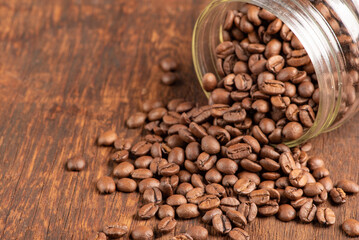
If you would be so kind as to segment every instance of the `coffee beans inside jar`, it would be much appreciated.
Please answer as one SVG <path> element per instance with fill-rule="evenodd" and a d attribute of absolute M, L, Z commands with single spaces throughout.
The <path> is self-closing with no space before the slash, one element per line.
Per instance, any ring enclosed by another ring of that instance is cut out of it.
<path fill-rule="evenodd" d="M 217 70 L 222 79 L 217 80 L 213 73 L 206 73 L 203 78 L 203 88 L 210 93 L 209 105 L 201 106 L 183 99 L 173 99 L 166 105 L 158 101 L 147 100 L 143 105 L 142 111 L 134 114 L 126 121 L 129 128 L 143 127 L 145 136 L 132 144 L 118 138 L 115 132 L 107 132 L 98 138 L 99 145 L 114 145 L 114 152 L 110 159 L 115 165 L 112 174 L 116 181 L 106 175 L 98 180 L 97 187 L 100 193 L 111 193 L 115 191 L 128 192 L 139 191 L 142 199 L 137 215 L 140 219 L 160 218 L 158 226 L 152 229 L 144 226 L 138 226 L 131 233 L 132 239 L 153 239 L 157 231 L 161 234 L 172 234 L 177 225 L 176 219 L 186 219 L 201 218 L 206 227 L 195 226 L 172 239 L 206 239 L 208 235 L 208 224 L 219 235 L 227 235 L 231 239 L 249 239 L 249 234 L 245 229 L 259 215 L 264 217 L 273 216 L 285 222 L 297 219 L 305 223 L 316 221 L 325 226 L 334 225 L 336 218 L 332 208 L 319 206 L 329 198 L 336 204 L 346 203 L 347 193 L 358 193 L 358 185 L 353 181 L 341 180 L 335 187 L 321 158 L 307 155 L 311 148 L 307 145 L 290 149 L 281 142 L 299 139 L 314 124 L 319 102 L 315 94 L 319 91 L 315 73 L 307 70 L 312 68 L 309 56 L 296 37 L 284 23 L 266 10 L 247 4 L 240 9 L 228 11 L 223 26 L 224 41 L 216 47 Z M 170 75 L 177 69 L 177 63 L 170 59 L 160 62 L 160 67 Z M 345 230 L 353 232 L 353 224 L 349 223 Z"/>

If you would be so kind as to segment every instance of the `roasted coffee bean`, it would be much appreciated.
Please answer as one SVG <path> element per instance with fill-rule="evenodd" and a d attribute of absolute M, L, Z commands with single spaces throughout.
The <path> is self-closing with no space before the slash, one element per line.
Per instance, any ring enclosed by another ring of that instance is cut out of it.
<path fill-rule="evenodd" d="M 220 145 L 218 141 L 212 136 L 208 135 L 208 136 L 203 137 L 201 141 L 201 147 L 203 151 L 209 154 L 215 154 L 219 153 L 220 149 Z"/>
<path fill-rule="evenodd" d="M 250 179 L 246 178 L 242 178 L 237 181 L 233 187 L 234 191 L 238 194 L 243 195 L 247 195 L 254 191 L 256 188 L 256 184 Z"/>
<path fill-rule="evenodd" d="M 292 152 L 285 152 L 281 154 L 279 159 L 279 163 L 283 172 L 286 174 L 290 174 L 293 170 L 297 168 L 295 162 L 291 153 Z"/>
<path fill-rule="evenodd" d="M 126 225 L 118 224 L 112 224 L 105 226 L 103 229 L 103 233 L 108 237 L 111 239 L 115 239 L 120 238 L 127 234 L 128 232 L 128 228 Z"/>
<path fill-rule="evenodd" d="M 209 170 L 205 175 L 205 180 L 209 183 L 220 183 L 222 180 L 222 176 L 220 172 L 215 168 L 213 168 Z"/>
<path fill-rule="evenodd" d="M 146 178 L 148 179 L 144 179 L 139 182 L 138 187 L 139 192 L 142 193 L 147 189 L 150 188 L 159 188 L 160 186 L 160 181 L 158 179 L 152 178 Z"/>
<path fill-rule="evenodd" d="M 220 214 L 216 215 L 212 218 L 212 224 L 215 230 L 220 233 L 222 234 L 226 234 L 230 232 L 232 228 L 230 221 L 225 215 L 218 215 Z"/>
<path fill-rule="evenodd" d="M 141 127 L 145 123 L 147 116 L 146 114 L 141 112 L 138 112 L 132 115 L 127 119 L 126 123 L 129 128 L 136 128 Z"/>
<path fill-rule="evenodd" d="M 192 184 L 186 182 L 182 182 L 184 183 L 179 184 L 176 190 L 176 193 L 180 194 L 184 196 L 188 193 L 186 192 L 188 192 L 193 189 L 193 188 Z"/>
<path fill-rule="evenodd" d="M 174 163 L 167 163 L 158 167 L 158 173 L 163 176 L 172 176 L 178 173 L 180 169 L 179 165 L 178 165 Z M 150 172 L 152 173 L 151 170 Z"/>
<path fill-rule="evenodd" d="M 210 156 L 208 153 L 204 152 L 200 154 L 197 159 L 196 164 L 199 170 L 200 169 L 202 171 L 207 171 L 213 167 L 217 160 L 217 156 L 215 155 Z"/>
<path fill-rule="evenodd" d="M 161 78 L 161 82 L 165 85 L 170 85 L 168 86 L 175 84 L 175 83 L 177 80 L 177 75 L 175 73 L 171 72 L 166 72 L 162 74 Z"/>
<path fill-rule="evenodd" d="M 207 194 L 214 195 L 218 197 L 222 197 L 225 196 L 226 192 L 224 187 L 221 185 L 216 183 L 213 183 L 206 185 L 205 189 Z"/>
<path fill-rule="evenodd" d="M 107 145 L 112 145 L 118 137 L 116 133 L 114 131 L 110 130 L 103 133 L 98 137 L 97 141 L 98 145 L 104 145 L 109 146 Z"/>
<path fill-rule="evenodd" d="M 143 193 L 142 199 L 145 204 L 150 203 L 160 204 L 162 201 L 162 193 L 160 189 L 156 187 L 154 188 L 147 188 Z"/>
<path fill-rule="evenodd" d="M 292 186 L 297 187 L 304 187 L 307 183 L 307 176 L 303 170 L 299 169 L 295 169 L 291 171 L 289 175 L 289 180 L 292 185 Z"/>
<path fill-rule="evenodd" d="M 284 205 L 280 205 L 279 208 L 277 215 L 276 215 L 278 219 L 284 222 L 288 222 L 295 219 L 296 215 L 296 211 L 295 210 L 291 205 L 287 204 L 282 204 Z"/>
<path fill-rule="evenodd" d="M 148 168 L 153 160 L 153 158 L 149 156 L 142 156 L 138 158 L 137 158 L 134 163 L 134 166 L 137 168 Z M 124 163 L 120 163 L 118 166 L 125 163 L 127 162 L 122 162 Z"/>
<path fill-rule="evenodd" d="M 229 209 L 226 213 L 226 215 L 229 219 L 234 225 L 243 229 L 244 229 L 247 224 L 247 221 L 245 216 L 240 212 L 235 210 Z"/>
<path fill-rule="evenodd" d="M 267 188 L 274 189 L 275 185 L 275 182 L 271 180 L 265 180 L 267 181 L 262 181 L 258 186 L 259 189 L 263 189 Z"/>
<path fill-rule="evenodd" d="M 168 162 L 170 163 L 174 163 L 178 165 L 182 165 L 185 159 L 185 154 L 183 149 L 178 147 L 174 147 L 168 155 Z"/>
<path fill-rule="evenodd" d="M 316 214 L 317 219 L 320 224 L 327 225 L 332 225 L 334 224 L 336 219 L 335 214 L 332 209 L 325 207 L 318 207 Z"/>
<path fill-rule="evenodd" d="M 325 178 L 321 178 L 318 182 L 320 182 L 324 187 L 327 192 L 328 192 L 332 191 L 330 190 L 333 189 L 333 183 L 330 177 L 323 177 Z"/>
<path fill-rule="evenodd" d="M 132 171 L 131 176 L 133 179 L 143 179 L 150 178 L 154 175 L 153 174 L 149 169 L 139 168 L 140 169 L 134 169 L 136 170 Z"/>
<path fill-rule="evenodd" d="M 194 174 L 194 173 L 198 173 L 200 171 L 196 164 L 193 162 L 189 160 L 185 160 L 184 165 L 185 169 L 191 173 Z"/>
<path fill-rule="evenodd" d="M 158 210 L 157 215 L 159 219 L 163 219 L 167 217 L 173 217 L 174 219 L 175 215 L 175 212 L 173 208 L 171 206 L 167 205 L 161 205 Z"/>
<path fill-rule="evenodd" d="M 179 178 L 179 181 L 183 183 L 184 182 L 190 182 L 191 178 L 191 173 L 186 170 L 180 170 L 178 174 L 177 174 Z"/>
<path fill-rule="evenodd" d="M 138 216 L 142 219 L 149 219 L 153 217 L 157 213 L 159 206 L 154 203 L 148 203 L 144 205 L 138 210 Z"/>
<path fill-rule="evenodd" d="M 313 177 L 316 177 L 314 178 L 319 179 L 329 176 L 330 172 L 329 174 L 329 170 L 324 167 L 318 167 L 320 168 L 316 168 L 312 173 Z"/>
<path fill-rule="evenodd" d="M 198 206 L 200 210 L 205 211 L 207 211 L 216 208 L 220 205 L 220 201 L 218 197 L 214 195 L 204 195 L 199 201 L 199 202 Z"/>
<path fill-rule="evenodd" d="M 285 189 L 284 195 L 290 200 L 296 200 L 303 196 L 303 191 L 302 189 L 290 186 L 287 186 Z"/>
<path fill-rule="evenodd" d="M 131 153 L 135 155 L 136 156 L 141 156 L 145 155 L 150 152 L 152 146 L 153 145 L 145 141 L 141 141 L 137 143 L 131 148 Z"/>
<path fill-rule="evenodd" d="M 237 181 L 238 181 L 238 177 L 234 175 L 225 175 L 222 180 L 222 185 L 225 187 L 234 186 Z"/>
<path fill-rule="evenodd" d="M 193 174 L 191 177 L 191 182 L 194 187 L 206 188 L 205 187 L 205 185 L 203 181 L 203 177 L 201 175 L 197 174 Z"/>
<path fill-rule="evenodd" d="M 133 231 L 132 230 L 131 236 L 133 240 L 152 240 L 154 236 L 153 230 L 147 226 L 136 226 Z"/>
<path fill-rule="evenodd" d="M 208 92 L 212 92 L 217 86 L 217 80 L 214 74 L 210 73 L 208 73 L 204 75 L 202 79 L 202 85 L 204 89 Z"/>
<path fill-rule="evenodd" d="M 208 224 L 212 222 L 213 217 L 216 215 L 222 215 L 222 211 L 218 208 L 214 208 L 214 209 L 207 211 L 206 212 L 203 216 L 202 219 L 203 222 Z"/>
<path fill-rule="evenodd" d="M 346 202 L 346 193 L 342 190 L 344 189 L 338 188 L 333 188 L 330 192 L 331 199 L 332 199 L 334 203 L 338 204 L 342 204 Z"/>
<path fill-rule="evenodd" d="M 192 226 L 194 227 L 190 227 L 187 231 L 187 234 L 191 236 L 193 239 L 194 240 L 206 240 L 208 237 L 208 230 L 205 228 L 201 226 Z"/>
<path fill-rule="evenodd" d="M 129 151 L 131 149 L 132 145 L 132 140 L 130 139 L 117 138 L 114 143 L 114 148 L 117 150 L 125 150 Z"/>
<path fill-rule="evenodd" d="M 289 178 L 287 177 L 281 177 L 277 179 L 275 184 L 277 188 L 285 188 L 290 185 Z"/>
<path fill-rule="evenodd" d="M 298 213 L 298 215 L 301 221 L 305 223 L 308 223 L 313 221 L 315 217 L 317 209 L 316 205 L 310 202 L 307 202 L 301 207 Z"/>
<path fill-rule="evenodd" d="M 178 134 L 182 141 L 186 142 L 187 143 L 195 142 L 196 140 L 192 134 L 188 129 L 180 129 L 178 132 Z"/>
<path fill-rule="evenodd" d="M 230 159 L 235 160 L 243 159 L 244 158 L 250 155 L 252 151 L 252 149 L 250 145 L 245 143 L 239 143 L 228 147 L 227 150 L 227 155 Z"/>
<path fill-rule="evenodd" d="M 187 202 L 186 198 L 182 195 L 176 194 L 169 196 L 166 201 L 167 204 L 171 206 L 178 206 L 184 204 L 188 203 Z"/>
<path fill-rule="evenodd" d="M 185 153 L 187 159 L 192 160 L 192 161 L 197 159 L 201 152 L 201 148 L 199 143 L 195 142 L 192 142 L 188 144 L 186 148 Z"/>
<path fill-rule="evenodd" d="M 162 177 L 160 181 L 160 189 L 165 197 L 167 197 L 172 196 L 175 191 L 179 183 L 179 177 L 176 175 L 172 175 L 174 176 L 166 177 Z"/>
<path fill-rule="evenodd" d="M 267 190 L 263 189 L 258 189 L 260 190 L 255 190 L 250 193 L 249 192 L 249 197 L 250 201 L 256 204 L 257 205 L 262 205 L 266 203 L 270 200 L 270 194 Z"/>
<path fill-rule="evenodd" d="M 260 172 L 262 169 L 261 165 L 255 162 L 248 159 L 242 159 L 240 162 L 241 167 L 246 170 L 252 172 Z"/>
<path fill-rule="evenodd" d="M 285 125 L 282 131 L 282 133 L 283 135 L 286 140 L 295 140 L 299 138 L 303 135 L 303 129 L 302 125 L 296 122 L 289 122 L 289 123 Z"/>
<path fill-rule="evenodd" d="M 273 160 L 268 158 L 264 158 L 259 161 L 260 164 L 265 170 L 270 171 L 276 171 L 280 169 L 280 164 L 277 162 Z"/>
<path fill-rule="evenodd" d="M 246 178 L 251 180 L 252 181 L 257 185 L 259 185 L 261 180 L 260 181 L 260 177 L 255 173 L 253 173 L 245 171 L 242 171 L 238 173 L 238 177 L 239 179 Z"/>
<path fill-rule="evenodd" d="M 237 209 L 238 205 L 239 207 L 240 202 L 234 197 L 224 197 L 226 198 L 222 198 L 220 202 L 221 206 L 220 205 L 221 210 L 225 212 L 229 209 Z"/>
<path fill-rule="evenodd" d="M 198 210 L 198 209 L 197 205 L 191 203 L 187 203 L 187 204 L 180 205 L 176 210 L 176 212 L 179 218 L 188 219 L 195 218 L 199 216 L 200 214 Z"/>
<path fill-rule="evenodd" d="M 162 70 L 166 72 L 172 71 L 176 71 L 178 67 L 178 63 L 172 58 L 170 57 L 166 57 L 161 60 L 159 64 Z"/>
<path fill-rule="evenodd" d="M 162 102 L 158 100 L 145 100 L 142 105 L 142 111 L 146 113 L 150 112 L 151 110 L 155 108 L 162 107 L 164 106 Z"/>
<path fill-rule="evenodd" d="M 158 224 L 158 230 L 162 233 L 167 233 L 171 231 L 176 227 L 177 223 L 177 221 L 172 217 L 164 217 Z"/>
<path fill-rule="evenodd" d="M 243 214 L 246 218 L 248 222 L 251 222 L 256 218 L 258 210 L 257 207 L 258 206 L 254 203 L 253 203 L 246 201 L 247 202 L 242 202 L 238 207 L 238 211 Z"/>
<path fill-rule="evenodd" d="M 348 180 L 341 180 L 337 182 L 336 187 L 339 188 L 340 188 L 347 193 L 358 193 L 359 191 L 359 185 L 356 183 L 352 181 Z"/>
<path fill-rule="evenodd" d="M 200 200 L 204 195 L 204 190 L 205 189 L 201 188 L 198 187 L 193 189 L 188 192 L 187 191 L 186 198 L 188 202 L 198 204 Z"/>
<path fill-rule="evenodd" d="M 307 167 L 308 165 L 309 169 L 313 171 L 314 170 L 317 168 L 322 167 L 324 167 L 324 163 L 323 159 L 322 159 L 318 157 L 315 156 L 310 158 L 309 159 L 307 163 Z"/>
<path fill-rule="evenodd" d="M 114 180 L 110 177 L 106 176 L 102 176 L 97 182 L 97 187 L 98 191 L 102 194 L 108 194 L 112 193 L 116 190 L 116 186 Z"/>
<path fill-rule="evenodd" d="M 137 187 L 137 183 L 133 179 L 127 178 L 122 178 L 118 180 L 117 180 L 116 184 L 117 190 L 121 192 L 130 193 L 135 191 Z"/>
<path fill-rule="evenodd" d="M 303 190 L 304 190 L 304 194 L 309 197 L 312 197 L 317 195 L 324 191 L 324 187 L 321 183 L 317 182 L 315 183 L 307 183 Z"/>
<path fill-rule="evenodd" d="M 232 240 L 249 240 L 250 238 L 249 234 L 244 230 L 240 228 L 233 228 L 228 234 L 229 238 Z"/>
<path fill-rule="evenodd" d="M 312 108 L 308 105 L 304 105 L 299 107 L 299 118 L 304 127 L 308 127 L 309 128 L 313 126 L 315 119 L 315 114 Z"/>
<path fill-rule="evenodd" d="M 359 221 L 358 221 L 354 219 L 348 219 L 344 221 L 342 225 L 342 229 L 348 236 L 353 237 L 358 237 L 359 235 Z"/>
<path fill-rule="evenodd" d="M 162 107 L 158 107 L 160 108 L 156 108 L 152 110 L 148 113 L 148 117 L 147 115 L 149 121 L 154 121 L 162 119 L 163 116 L 167 113 L 167 109 Z"/>
<path fill-rule="evenodd" d="M 111 160 L 117 162 L 117 163 L 127 160 L 129 156 L 129 152 L 126 150 L 121 150 L 116 152 L 111 155 Z"/>
<path fill-rule="evenodd" d="M 277 214 L 278 210 L 279 210 L 279 206 L 277 201 L 271 200 L 270 200 L 263 205 L 258 208 L 258 213 L 263 216 L 272 216 L 276 214 Z"/>
<path fill-rule="evenodd" d="M 69 159 L 66 164 L 67 170 L 72 171 L 82 171 L 86 166 L 86 162 L 84 158 L 80 156 L 76 156 L 76 157 Z"/>
<path fill-rule="evenodd" d="M 221 158 L 223 159 L 219 159 L 216 164 L 216 167 L 221 173 L 231 175 L 236 173 L 238 169 L 238 164 L 234 161 L 230 159 L 226 158 Z"/>
<path fill-rule="evenodd" d="M 293 201 L 292 200 L 290 204 L 296 209 L 298 209 L 302 207 L 305 203 L 309 202 L 313 203 L 313 199 L 311 198 L 304 197 L 300 197 L 299 199 Z"/>
<path fill-rule="evenodd" d="M 220 58 L 224 59 L 228 56 L 234 53 L 234 46 L 232 42 L 228 41 L 226 41 L 217 46 L 216 51 L 217 56 Z"/>

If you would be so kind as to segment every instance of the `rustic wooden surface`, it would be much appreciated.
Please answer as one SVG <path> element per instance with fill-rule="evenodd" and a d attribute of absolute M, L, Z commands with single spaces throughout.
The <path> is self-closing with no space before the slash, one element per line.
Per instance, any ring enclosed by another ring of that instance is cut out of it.
<path fill-rule="evenodd" d="M 42 0 L 0 0 L 0 100 L 0 239 L 87 239 L 105 224 L 111 222 L 123 222 L 132 228 L 137 224 L 155 225 L 156 221 L 141 221 L 133 217 L 138 203 L 138 195 L 118 193 L 106 196 L 96 193 L 95 182 L 100 176 L 109 174 L 112 168 L 108 161 L 109 149 L 95 147 L 94 140 L 99 133 L 111 128 L 116 130 L 121 136 L 134 137 L 139 131 L 124 129 L 125 118 L 138 107 L 143 99 L 154 98 L 184 97 L 190 100 L 206 102 L 195 77 L 191 59 L 191 34 L 196 18 L 208 1 L 182 0 L 60 0 L 56 1 Z M 339 227 L 344 219 L 350 217 L 359 218 L 359 196 L 352 196 L 344 206 L 333 208 L 338 217 L 335 226 L 324 228 L 314 224 L 283 223 L 273 218 L 257 220 L 247 228 L 253 239 L 346 239 Z M 358 138 L 359 134 L 359 115 L 341 128 L 331 133 L 322 135 L 313 141 L 316 153 L 325 158 L 334 180 L 345 176 L 358 182 L 359 162 Z M 167 55 L 175 56 L 181 64 L 180 77 L 182 81 L 173 88 L 158 84 L 160 73 L 157 64 L 159 58 Z M 65 172 L 64 164 L 68 158 L 80 154 L 88 159 L 88 168 L 81 173 Z M 181 232 L 198 221 L 188 221 L 179 223 L 175 233 Z M 209 226 L 210 234 L 215 234 Z"/>

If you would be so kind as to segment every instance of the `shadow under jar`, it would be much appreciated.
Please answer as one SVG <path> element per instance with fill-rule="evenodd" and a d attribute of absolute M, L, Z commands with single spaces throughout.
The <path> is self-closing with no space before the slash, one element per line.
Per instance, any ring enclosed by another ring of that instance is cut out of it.
<path fill-rule="evenodd" d="M 306 128 L 304 133 L 300 138 L 284 142 L 289 146 L 296 146 L 320 134 L 334 129 L 340 126 L 357 112 L 359 99 L 357 97 L 359 89 L 358 83 L 359 79 L 359 3 L 355 0 L 328 0 L 324 1 L 294 0 L 289 1 L 279 0 L 214 0 L 207 6 L 198 19 L 194 29 L 192 45 L 193 60 L 197 76 L 202 86 L 202 77 L 209 72 L 214 73 L 219 81 L 224 77 L 217 67 L 217 61 L 216 48 L 220 43 L 224 42 L 230 34 L 233 38 L 233 33 L 224 30 L 224 23 L 229 10 L 248 11 L 248 4 L 252 4 L 273 14 L 289 28 L 305 50 L 312 63 L 305 67 L 311 73 L 310 77 L 319 89 L 319 100 L 317 96 L 316 114 L 314 122 L 311 127 Z M 205 92 L 209 98 L 210 94 Z"/>

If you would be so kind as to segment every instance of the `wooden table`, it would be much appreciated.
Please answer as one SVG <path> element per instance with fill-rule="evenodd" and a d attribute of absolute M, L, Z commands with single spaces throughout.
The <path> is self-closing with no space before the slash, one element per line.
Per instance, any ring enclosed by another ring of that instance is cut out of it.
<path fill-rule="evenodd" d="M 181 97 L 203 103 L 207 102 L 194 75 L 191 56 L 191 36 L 195 20 L 208 1 L 180 0 L 56 0 L 0 0 L 0 100 L 0 239 L 86 239 L 108 222 L 124 222 L 132 229 L 137 224 L 155 225 L 157 220 L 141 221 L 134 217 L 138 202 L 138 194 L 125 194 L 117 193 L 105 196 L 97 194 L 94 183 L 101 176 L 110 174 L 112 167 L 108 160 L 110 149 L 96 147 L 93 142 L 98 134 L 108 129 L 116 129 L 121 136 L 132 137 L 138 135 L 138 130 L 125 130 L 124 125 L 125 119 L 136 110 L 144 99 Z M 339 227 L 345 218 L 354 217 L 359 218 L 359 196 L 352 196 L 344 206 L 333 208 L 338 217 L 335 226 L 324 228 L 314 224 L 282 223 L 274 218 L 258 219 L 247 228 L 253 239 L 319 239 L 346 239 Z M 325 158 L 334 180 L 345 177 L 359 182 L 359 153 L 358 142 L 359 116 L 356 116 L 343 127 L 328 134 L 324 134 L 313 141 L 315 148 L 314 152 Z M 174 56 L 181 63 L 180 74 L 181 81 L 172 88 L 159 84 L 160 71 L 157 65 L 158 59 L 165 56 Z M 65 171 L 64 165 L 67 159 L 78 154 L 85 156 L 88 161 L 88 169 L 79 173 Z M 183 232 L 190 226 L 200 221 L 180 221 L 175 233 Z M 215 231 L 208 226 L 212 236 Z"/>

